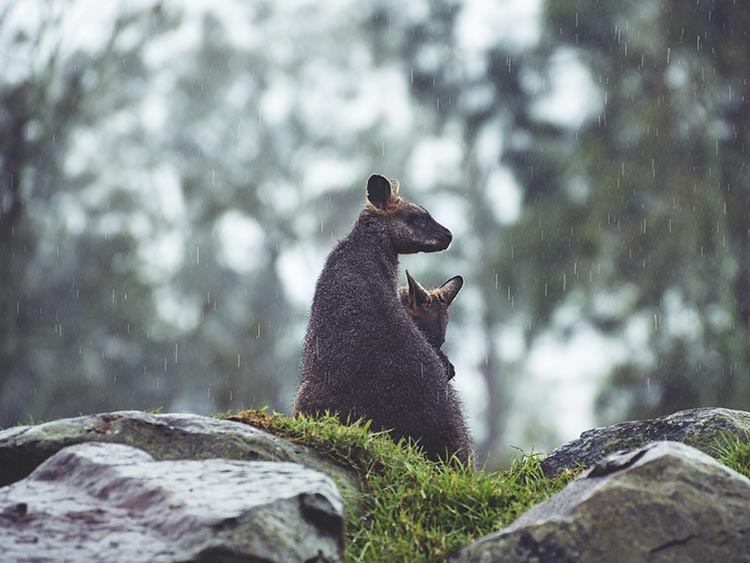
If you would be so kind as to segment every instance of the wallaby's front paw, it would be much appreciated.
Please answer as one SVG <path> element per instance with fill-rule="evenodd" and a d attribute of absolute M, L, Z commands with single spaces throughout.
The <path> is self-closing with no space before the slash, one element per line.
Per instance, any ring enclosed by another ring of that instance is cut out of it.
<path fill-rule="evenodd" d="M 455 377 L 455 369 L 452 363 L 448 361 L 446 364 L 446 369 L 448 376 L 448 381 L 449 381 Z"/>

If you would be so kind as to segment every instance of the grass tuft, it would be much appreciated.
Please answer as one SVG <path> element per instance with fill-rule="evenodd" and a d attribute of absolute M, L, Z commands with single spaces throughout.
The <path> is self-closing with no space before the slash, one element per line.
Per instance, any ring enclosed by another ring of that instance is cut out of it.
<path fill-rule="evenodd" d="M 750 436 L 741 437 L 736 434 L 730 433 L 724 433 L 716 446 L 714 457 L 721 463 L 750 479 Z"/>
<path fill-rule="evenodd" d="M 526 510 L 557 492 L 574 477 L 576 472 L 570 472 L 554 479 L 548 479 L 542 474 L 539 455 L 522 453 L 507 471 L 494 472 L 476 471 L 463 466 L 456 458 L 449 464 L 431 462 L 424 457 L 414 443 L 403 441 L 395 444 L 384 432 L 370 432 L 368 422 L 344 426 L 332 415 L 316 419 L 305 416 L 294 418 L 264 410 L 247 410 L 231 418 L 259 427 L 288 440 L 313 447 L 339 464 L 350 467 L 360 476 L 365 486 L 362 502 L 356 509 L 348 506 L 346 561 L 403 560 L 418 562 L 444 561 L 450 554 L 473 540 L 505 527 Z"/>

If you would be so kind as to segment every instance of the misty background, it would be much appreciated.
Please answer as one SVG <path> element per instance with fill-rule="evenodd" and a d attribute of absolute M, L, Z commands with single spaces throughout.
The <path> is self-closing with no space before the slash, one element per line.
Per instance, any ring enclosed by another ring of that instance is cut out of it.
<path fill-rule="evenodd" d="M 545 452 L 592 426 L 706 405 L 750 409 L 750 176 L 747 163 L 750 138 L 750 11 L 736 0 L 600 0 L 270 1 L 179 1 L 14 0 L 0 8 L 0 426 L 117 409 L 152 409 L 212 413 L 263 406 L 288 413 L 299 376 L 301 345 L 315 281 L 330 248 L 347 233 L 363 203 L 365 179 L 374 171 L 400 180 L 402 195 L 421 204 L 454 233 L 454 243 L 444 253 L 401 257 L 401 266 L 430 288 L 459 273 L 467 282 L 453 306 L 445 348 L 452 361 L 472 434 L 491 467 L 507 462 L 515 446 Z"/>

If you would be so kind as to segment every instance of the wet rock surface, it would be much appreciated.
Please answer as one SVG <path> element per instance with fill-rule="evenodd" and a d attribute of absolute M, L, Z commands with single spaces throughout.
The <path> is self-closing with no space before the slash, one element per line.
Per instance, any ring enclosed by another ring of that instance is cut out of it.
<path fill-rule="evenodd" d="M 343 561 L 343 503 L 334 483 L 324 474 L 294 463 L 245 461 L 223 459 L 158 461 L 144 451 L 124 445 L 105 443 L 87 443 L 64 448 L 35 469 L 29 477 L 0 489 L 0 540 L 4 561 L 24 562 L 69 561 L 130 562 Z"/>
<path fill-rule="evenodd" d="M 549 563 L 566 562 L 694 562 L 721 561 L 726 563 L 750 560 L 750 480 L 727 468 L 699 450 L 678 442 L 657 442 L 642 448 L 609 456 L 557 494 L 524 514 L 511 525 L 497 533 L 474 542 L 455 555 L 453 562 L 503 561 Z"/>
<path fill-rule="evenodd" d="M 20 426 L 0 431 L 0 487 L 26 477 L 40 464 L 60 450 L 70 445 L 91 442 L 118 443 L 133 446 L 145 451 L 158 460 L 197 459 L 219 458 L 245 460 L 295 462 L 322 471 L 333 478 L 347 500 L 355 497 L 360 485 L 353 473 L 327 460 L 313 450 L 288 442 L 247 424 L 192 414 L 151 414 L 138 411 L 120 411 L 109 413 L 62 419 L 32 426 Z"/>
<path fill-rule="evenodd" d="M 351 470 L 336 465 L 313 450 L 288 442 L 244 423 L 188 414 L 149 414 L 134 410 L 65 419 L 0 431 L 0 561 L 40 562 L 117 561 L 125 562 L 336 561 L 343 560 L 343 502 L 352 509 L 359 501 L 360 482 Z M 471 544 L 453 555 L 455 561 L 583 562 L 606 561 L 750 561 L 750 481 L 698 451 L 713 453 L 726 436 L 750 437 L 750 413 L 725 409 L 695 409 L 652 420 L 627 422 L 593 430 L 552 452 L 542 463 L 548 476 L 581 465 L 591 468 L 557 495 L 527 512 L 506 529 Z"/>
<path fill-rule="evenodd" d="M 616 451 L 638 448 L 651 442 L 667 440 L 681 442 L 709 454 L 715 453 L 715 449 L 725 435 L 735 435 L 744 440 L 750 439 L 750 413 L 746 412 L 721 408 L 701 408 L 681 411 L 668 416 L 648 420 L 624 422 L 607 427 L 591 429 L 585 432 L 578 438 L 550 452 L 541 463 L 546 476 L 555 476 L 567 469 L 572 469 L 579 466 L 588 467 L 596 463 L 605 456 Z"/>

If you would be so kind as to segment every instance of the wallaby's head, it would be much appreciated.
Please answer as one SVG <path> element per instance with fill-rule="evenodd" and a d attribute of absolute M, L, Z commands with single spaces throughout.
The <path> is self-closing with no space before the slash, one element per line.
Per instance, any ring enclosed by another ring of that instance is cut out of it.
<path fill-rule="evenodd" d="M 406 271 L 408 285 L 399 289 L 399 296 L 402 303 L 430 344 L 439 349 L 444 343 L 448 320 L 448 310 L 451 304 L 463 286 L 463 278 L 455 275 L 438 288 L 429 291 L 425 289 Z"/>
<path fill-rule="evenodd" d="M 434 252 L 446 249 L 452 240 L 452 235 L 450 231 L 435 221 L 426 209 L 398 195 L 399 185 L 398 180 L 389 180 L 382 175 L 372 174 L 367 181 L 367 209 L 379 222 L 386 230 L 397 254 L 410 254 L 420 252 Z"/>

